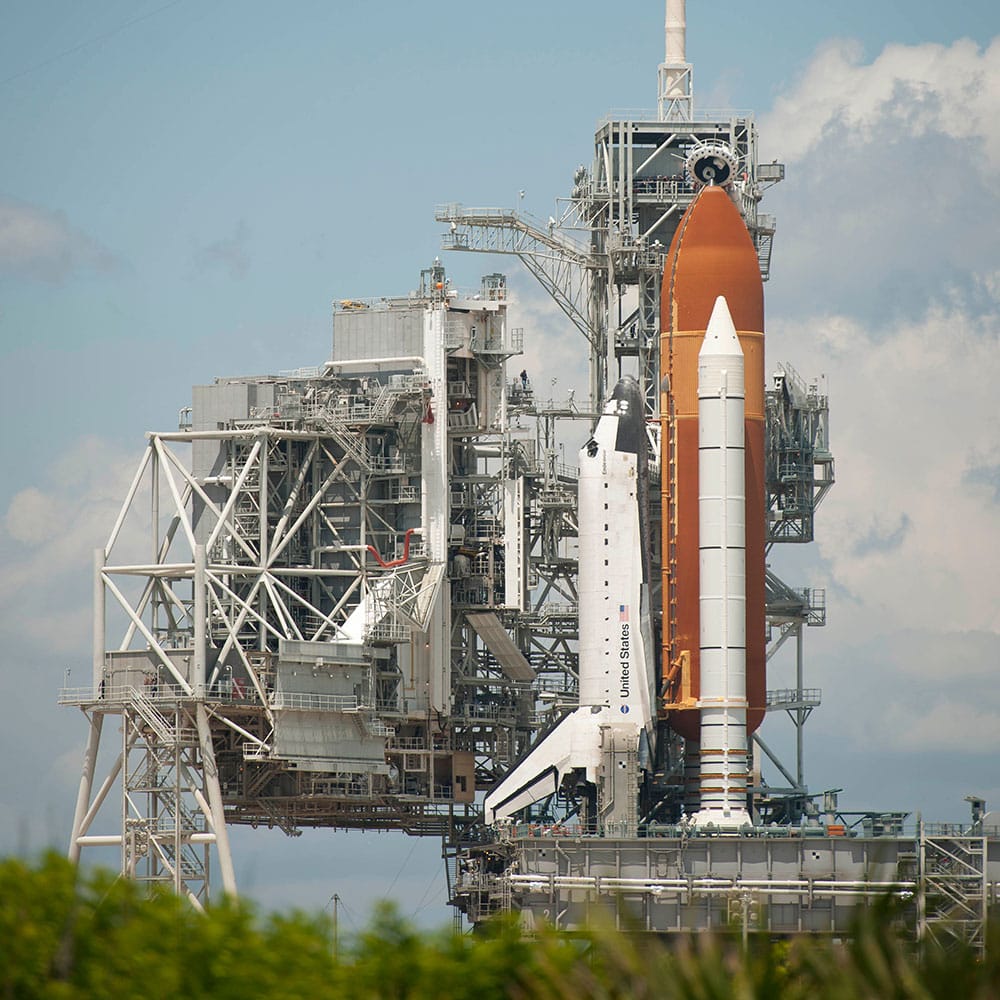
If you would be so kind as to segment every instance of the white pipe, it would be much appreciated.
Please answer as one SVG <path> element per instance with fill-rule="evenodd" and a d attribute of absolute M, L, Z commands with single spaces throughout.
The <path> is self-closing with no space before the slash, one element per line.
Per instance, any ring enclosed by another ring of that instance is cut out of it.
<path fill-rule="evenodd" d="M 425 363 L 422 356 L 399 356 L 398 357 L 357 359 L 327 362 L 324 366 L 324 371 L 328 373 L 354 368 L 369 371 L 389 371 L 405 367 L 423 367 Z"/>
<path fill-rule="evenodd" d="M 262 446 L 262 438 L 257 438 L 244 464 L 235 484 L 231 489 L 230 494 L 206 543 L 206 550 L 211 551 L 224 527 L 229 526 L 232 533 L 237 533 L 235 527 L 228 523 L 244 485 L 256 461 Z M 204 479 L 205 486 L 209 484 L 209 478 Z M 221 480 L 223 477 L 212 477 Z"/>
<path fill-rule="evenodd" d="M 102 573 L 105 559 L 105 549 L 95 549 L 93 557 L 93 611 L 92 634 L 92 668 L 94 690 L 98 690 L 104 676 L 106 653 L 106 597 L 103 577 Z"/>
<path fill-rule="evenodd" d="M 97 813 L 102 806 L 122 769 L 123 758 L 121 753 L 93 799 L 80 825 L 79 834 L 83 835 L 87 833 Z"/>
<path fill-rule="evenodd" d="M 127 516 L 134 498 L 142 480 L 145 469 L 151 458 L 151 449 L 147 448 L 144 452 L 138 468 L 134 476 L 125 499 L 104 548 L 105 559 L 109 555 L 117 539 L 120 530 Z"/>
<path fill-rule="evenodd" d="M 111 580 L 102 574 L 106 585 L 121 607 L 136 626 L 158 658 L 181 688 L 188 695 L 192 695 L 192 690 L 186 679 L 180 674 L 168 655 L 133 609 L 126 598 Z"/>
<path fill-rule="evenodd" d="M 257 437 L 272 437 L 282 440 L 293 440 L 312 441 L 323 435 L 318 431 L 299 431 L 262 426 L 258 426 L 250 428 L 235 430 L 220 430 L 188 431 L 147 433 L 149 440 L 188 443 L 195 440 L 239 440 Z"/>
<path fill-rule="evenodd" d="M 104 566 L 104 571 L 110 575 L 129 575 L 172 578 L 182 578 L 190 574 L 194 568 L 194 563 L 157 563 L 155 564 L 114 565 Z"/>
<path fill-rule="evenodd" d="M 234 868 L 225 820 L 224 808 L 215 757 L 211 731 L 204 703 L 199 703 L 196 707 L 196 721 L 203 761 L 204 783 L 208 795 L 209 805 L 206 815 L 212 826 L 216 842 L 224 890 L 230 897 L 235 897 L 237 893 Z"/>
<path fill-rule="evenodd" d="M 83 765 L 73 823 L 73 832 L 68 856 L 70 861 L 76 864 L 79 860 L 79 836 L 85 828 L 84 823 L 92 787 L 97 755 L 99 749 L 100 737 L 103 724 L 103 714 L 95 713 L 91 718 L 87 746 L 85 750 Z"/>
<path fill-rule="evenodd" d="M 193 672 L 191 680 L 197 694 L 203 697 L 207 674 L 207 625 L 208 611 L 207 600 L 206 553 L 205 545 L 194 545 L 193 604 Z"/>
<path fill-rule="evenodd" d="M 191 492 L 195 492 L 205 505 L 206 509 L 219 518 L 221 513 L 213 500 L 208 496 L 198 482 L 173 453 L 162 445 L 165 436 L 158 436 L 154 439 L 154 447 L 159 457 L 175 502 L 176 515 L 180 520 L 193 551 L 196 543 L 186 507 Z M 168 463 L 172 463 L 186 484 L 183 500 L 178 495 L 176 485 Z M 256 554 L 238 532 L 231 536 L 241 547 L 250 560 L 256 560 Z M 261 457 L 261 490 L 263 491 L 267 476 L 266 463 L 267 453 L 266 448 Z"/>
<path fill-rule="evenodd" d="M 282 537 L 291 514 L 297 502 L 299 494 L 307 477 L 312 470 L 312 463 L 318 447 L 318 441 L 314 441 L 310 446 L 306 454 L 302 459 L 302 463 L 294 484 L 288 494 L 282 514 L 271 534 L 272 545 L 277 544 Z M 234 500 L 235 492 L 230 500 Z"/>
<path fill-rule="evenodd" d="M 891 891 L 910 891 L 916 888 L 916 882 L 876 882 L 856 880 L 817 880 L 810 882 L 806 880 L 732 880 L 707 878 L 693 879 L 669 879 L 655 880 L 636 878 L 552 876 L 535 874 L 516 874 L 508 877 L 512 887 L 536 887 L 547 889 L 584 889 L 639 888 L 649 893 L 668 892 L 690 892 L 699 895 L 723 895 L 750 889 L 762 895 L 803 895 L 811 893 L 824 895 L 882 895 Z"/>
<path fill-rule="evenodd" d="M 230 728 L 250 741 L 254 742 L 262 748 L 266 750 L 270 749 L 267 743 L 232 721 L 225 717 L 215 712 L 211 712 L 212 717 L 217 719 Z"/>
<path fill-rule="evenodd" d="M 121 845 L 123 838 L 121 834 L 112 835 L 88 835 L 77 838 L 76 842 L 80 847 L 89 846 L 112 846 Z M 215 833 L 194 833 L 180 838 L 182 843 L 203 844 L 213 844 L 217 840 Z M 130 877 L 135 877 L 133 872 Z"/>

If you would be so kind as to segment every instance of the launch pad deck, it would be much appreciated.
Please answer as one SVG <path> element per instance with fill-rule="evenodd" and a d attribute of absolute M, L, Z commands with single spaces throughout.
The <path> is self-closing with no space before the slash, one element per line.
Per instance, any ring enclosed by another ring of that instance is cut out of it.
<path fill-rule="evenodd" d="M 747 926 L 776 936 L 810 931 L 837 935 L 849 932 L 858 908 L 889 896 L 898 901 L 900 921 L 921 936 L 952 936 L 967 941 L 981 940 L 988 908 L 1000 900 L 1000 829 L 994 827 L 918 824 L 914 831 L 831 835 L 827 826 L 760 828 L 741 836 L 659 835 L 637 838 L 587 836 L 570 826 L 530 824 L 499 829 L 496 841 L 466 846 L 457 857 L 452 897 L 474 924 L 503 911 L 518 911 L 527 927 L 545 923 L 568 931 L 603 921 L 620 928 L 665 933 Z"/>

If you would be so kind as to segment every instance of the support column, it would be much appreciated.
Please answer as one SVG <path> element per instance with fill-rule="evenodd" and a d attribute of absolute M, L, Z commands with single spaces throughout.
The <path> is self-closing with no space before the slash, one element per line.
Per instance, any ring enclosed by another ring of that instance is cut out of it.
<path fill-rule="evenodd" d="M 106 656 L 105 613 L 105 589 L 102 575 L 105 561 L 105 552 L 103 548 L 93 550 L 93 590 L 92 655 L 94 693 L 99 696 L 103 695 L 102 682 L 104 678 L 104 668 Z"/>
<path fill-rule="evenodd" d="M 90 727 L 85 751 L 81 778 L 75 810 L 68 856 L 69 860 L 75 864 L 79 862 L 80 852 L 79 838 L 82 832 L 83 823 L 88 811 L 103 722 L 103 714 L 94 712 L 89 718 Z"/>
<path fill-rule="evenodd" d="M 209 723 L 206 709 L 203 703 L 196 705 L 196 722 L 198 730 L 202 764 L 203 777 L 211 812 L 211 822 L 215 836 L 224 891 L 227 895 L 235 897 L 237 892 L 235 875 L 225 819 L 223 802 Z"/>
<path fill-rule="evenodd" d="M 196 545 L 194 553 L 193 606 L 194 621 L 193 626 L 193 640 L 194 644 L 192 670 L 193 674 L 189 681 L 196 697 L 203 698 L 205 694 L 205 685 L 207 677 L 207 596 L 206 551 L 205 545 Z"/>

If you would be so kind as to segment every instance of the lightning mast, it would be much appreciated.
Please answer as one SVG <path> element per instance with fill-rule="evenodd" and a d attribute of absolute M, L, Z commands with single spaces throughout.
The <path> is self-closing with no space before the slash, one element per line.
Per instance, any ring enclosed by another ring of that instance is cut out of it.
<path fill-rule="evenodd" d="M 658 73 L 658 115 L 660 121 L 691 121 L 693 117 L 693 68 L 686 60 L 686 0 L 667 0 L 665 26 L 665 61 L 660 65 Z"/>

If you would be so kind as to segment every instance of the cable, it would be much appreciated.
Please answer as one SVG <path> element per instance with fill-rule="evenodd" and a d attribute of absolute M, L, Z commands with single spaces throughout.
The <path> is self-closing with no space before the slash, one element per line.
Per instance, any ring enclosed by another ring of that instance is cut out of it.
<path fill-rule="evenodd" d="M 355 931 L 360 933 L 360 927 L 352 912 L 351 908 L 346 903 L 342 896 L 339 901 L 340 910 L 344 912 L 350 921 L 351 925 L 354 927 Z"/>
<path fill-rule="evenodd" d="M 435 872 L 432 876 L 430 881 L 425 889 L 423 894 L 411 914 L 411 918 L 417 915 L 421 910 L 425 908 L 425 900 L 437 881 L 440 879 L 440 872 Z M 430 905 L 428 901 L 427 905 Z"/>
<path fill-rule="evenodd" d="M 24 76 L 43 68 L 64 57 L 75 53 L 93 44 L 103 41 L 132 26 L 182 2 L 182 0 L 169 0 L 171 1 L 144 14 L 130 20 L 105 33 L 86 40 L 68 49 L 62 51 L 38 63 L 1 80 L 0 87 L 4 86 Z"/>
<path fill-rule="evenodd" d="M 396 875 L 391 884 L 386 892 L 386 897 L 390 896 L 396 883 L 409 862 L 415 849 L 417 843 L 417 839 L 414 839 L 409 852 Z"/>

